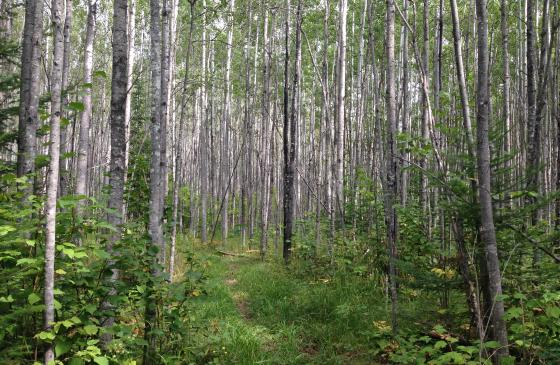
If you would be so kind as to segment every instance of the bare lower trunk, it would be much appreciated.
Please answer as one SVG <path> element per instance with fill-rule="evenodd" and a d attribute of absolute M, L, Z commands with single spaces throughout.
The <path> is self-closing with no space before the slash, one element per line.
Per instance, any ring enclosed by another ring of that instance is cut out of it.
<path fill-rule="evenodd" d="M 206 23 L 206 1 L 203 0 L 202 31 L 202 42 L 201 46 L 202 50 L 201 72 L 202 74 L 201 97 L 201 111 L 202 115 L 201 120 L 201 140 L 200 147 L 201 165 L 200 163 L 201 187 L 200 195 L 201 203 L 201 240 L 204 244 L 207 240 L 207 211 L 208 179 L 208 145 L 209 139 L 208 134 L 207 104 L 206 85 L 207 81 L 206 74 Z"/>
<path fill-rule="evenodd" d="M 475 157 L 474 144 L 470 115 L 470 108 L 469 106 L 462 52 L 459 19 L 456 0 L 450 0 L 452 17 L 456 69 L 462 107 L 463 127 L 465 131 L 467 143 L 467 148 L 469 156 L 473 161 Z M 478 295 L 478 291 L 473 287 L 468 268 L 468 260 L 463 231 L 463 220 L 459 217 L 455 218 L 454 226 L 459 256 L 458 254 L 459 267 L 464 283 L 466 290 L 467 300 L 473 323 L 480 341 L 484 341 L 485 334 Z M 472 194 L 471 199 L 472 203 L 477 203 L 477 183 L 473 178 L 470 185 Z"/>
<path fill-rule="evenodd" d="M 495 339 L 500 342 L 501 346 L 498 350 L 498 357 L 509 355 L 506 323 L 503 318 L 504 312 L 504 306 L 502 294 L 501 276 L 492 208 L 490 155 L 489 140 L 489 115 L 488 64 L 489 57 L 488 44 L 488 26 L 486 0 L 476 0 L 476 7 L 478 39 L 478 55 L 477 106 L 477 142 L 478 162 L 479 196 L 481 216 L 481 227 L 480 231 L 482 240 L 485 246 L 486 258 L 489 280 L 489 286 L 492 304 L 490 317 Z"/>
<path fill-rule="evenodd" d="M 232 86 L 230 81 L 232 57 L 233 27 L 233 13 L 235 4 L 233 0 L 229 0 L 229 11 L 228 18 L 229 26 L 227 36 L 227 53 L 224 86 L 225 90 L 224 103 L 224 112 L 222 126 L 222 142 L 221 165 L 221 181 L 223 205 L 222 212 L 222 245 L 225 247 L 227 241 L 228 231 L 229 194 L 228 190 L 230 170 L 229 167 L 229 155 L 230 151 L 229 134 L 229 130 L 231 123 L 231 92 Z"/>
<path fill-rule="evenodd" d="M 387 60 L 386 81 L 387 126 L 388 130 L 387 135 L 387 152 L 386 156 L 387 166 L 386 170 L 385 203 L 389 263 L 388 271 L 390 296 L 392 305 L 391 318 L 393 331 L 397 332 L 397 317 L 398 309 L 396 275 L 397 239 L 398 230 L 396 210 L 395 205 L 398 192 L 397 187 L 397 162 L 396 137 L 397 127 L 396 104 L 395 79 L 394 72 L 395 60 L 394 56 L 395 50 L 395 7 L 394 0 L 387 0 L 386 37 L 386 56 Z"/>
<path fill-rule="evenodd" d="M 268 9 L 263 6 L 264 18 L 263 43 L 263 48 L 265 53 L 265 57 L 263 71 L 263 93 L 262 112 L 263 134 L 263 156 L 261 172 L 262 185 L 261 214 L 261 238 L 260 245 L 261 257 L 264 258 L 267 252 L 268 246 L 268 217 L 270 201 L 270 196 L 269 189 L 273 189 L 270 184 L 270 174 L 272 174 L 272 168 L 270 158 L 271 153 L 270 146 L 270 140 L 273 136 L 273 131 L 270 124 L 271 120 L 270 115 L 270 98 L 269 94 L 270 82 L 270 65 L 271 61 L 269 45 L 268 30 L 269 24 Z"/>
<path fill-rule="evenodd" d="M 54 296 L 54 284 L 56 225 L 56 211 L 57 193 L 59 181 L 61 101 L 63 54 L 64 50 L 63 17 L 64 4 L 62 0 L 53 0 L 51 9 L 53 37 L 53 51 L 50 82 L 51 104 L 50 137 L 49 152 L 50 158 L 47 185 L 47 198 L 45 210 L 46 227 L 45 232 L 45 261 L 44 268 L 45 272 L 44 285 L 44 329 L 48 331 L 52 330 L 55 319 Z M 54 361 L 55 355 L 52 344 L 48 344 L 44 356 L 44 364 L 48 365 Z"/>
<path fill-rule="evenodd" d="M 150 191 L 149 214 L 149 224 L 148 231 L 153 249 L 150 271 L 154 279 L 160 276 L 161 270 L 161 263 L 163 240 L 162 222 L 163 218 L 163 193 L 161 145 L 162 134 L 161 130 L 162 120 L 162 89 L 162 65 L 160 1 L 156 0 L 150 0 L 150 30 L 151 48 L 150 52 L 151 84 L 152 93 L 151 98 L 151 137 L 152 153 L 150 167 Z M 145 326 L 145 338 L 147 343 L 144 353 L 144 364 L 150 365 L 157 362 L 156 345 L 157 336 L 154 332 L 157 327 L 156 320 L 156 303 L 153 297 L 155 289 L 154 284 L 150 283 L 147 288 L 146 299 Z"/>
<path fill-rule="evenodd" d="M 62 96 L 61 117 L 66 119 L 67 117 L 66 108 L 69 102 L 68 91 L 70 72 L 69 73 L 70 63 L 71 41 L 70 39 L 72 24 L 73 5 L 72 0 L 66 0 L 66 10 L 63 33 L 63 55 L 62 78 Z M 65 154 L 71 150 L 71 146 L 69 146 L 68 134 L 69 126 L 67 125 L 61 125 L 60 136 L 60 148 L 61 158 L 59 166 L 60 171 L 59 176 L 59 188 L 58 195 L 61 196 L 67 195 L 70 179 L 69 172 L 67 168 L 68 163 Z"/>
<path fill-rule="evenodd" d="M 131 0 L 130 3 L 128 17 L 128 48 L 127 85 L 127 95 L 125 107 L 125 138 L 126 142 L 125 147 L 125 168 L 128 169 L 129 161 L 131 117 L 132 88 L 135 52 L 135 43 L 134 45 L 136 30 L 135 16 L 136 4 L 136 0 Z M 125 207 L 125 219 L 126 217 L 126 205 Z M 125 173 L 125 183 L 127 178 Z"/>
<path fill-rule="evenodd" d="M 336 147 L 335 160 L 335 208 L 339 228 L 343 228 L 344 224 L 344 153 L 345 105 L 346 79 L 346 50 L 347 16 L 347 0 L 340 0 L 339 5 L 338 55 L 336 71 L 337 78 L 336 83 L 336 130 L 334 142 Z"/>
<path fill-rule="evenodd" d="M 175 264 L 176 236 L 177 236 L 177 222 L 179 203 L 179 195 L 181 179 L 182 163 L 182 152 L 180 147 L 183 142 L 183 117 L 185 105 L 184 104 L 184 97 L 181 101 L 181 111 L 179 120 L 176 129 L 177 139 L 175 147 L 175 173 L 173 181 L 174 185 L 173 186 L 172 226 L 169 268 L 169 279 L 173 280 Z M 194 6 L 195 2 L 193 1 L 191 5 L 190 23 L 185 64 L 185 73 L 183 91 L 183 95 L 187 95 L 187 84 L 189 72 L 189 65 L 192 43 L 192 35 L 194 24 Z"/>
<path fill-rule="evenodd" d="M 40 87 L 41 45 L 43 34 L 43 1 L 26 0 L 25 19 L 23 34 L 21 64 L 22 62 L 21 72 L 20 103 L 18 137 L 17 174 L 20 177 L 34 172 L 35 168 L 36 146 L 36 131 L 39 123 L 38 114 Z M 26 196 L 31 193 L 31 189 L 26 189 Z"/>
<path fill-rule="evenodd" d="M 123 197 L 125 169 L 125 110 L 127 87 L 127 30 L 128 0 L 115 0 L 113 4 L 113 31 L 112 46 L 113 50 L 111 92 L 110 131 L 110 153 L 109 182 L 110 188 L 108 221 L 115 229 L 107 243 L 107 251 L 111 257 L 109 262 L 112 272 L 109 285 L 113 285 L 119 276 L 119 270 L 114 265 L 114 246 L 121 237 L 123 218 L 124 201 Z M 114 317 L 104 319 L 103 326 L 108 327 L 112 326 L 114 322 Z M 104 334 L 103 341 L 106 346 L 111 339 L 111 334 Z M 106 301 L 103 308 L 110 309 L 111 305 Z M 112 289 L 109 295 L 116 295 L 116 290 Z"/>
<path fill-rule="evenodd" d="M 84 90 L 84 95 L 83 100 L 84 108 L 81 114 L 78 148 L 77 167 L 76 187 L 75 191 L 76 195 L 87 195 L 88 164 L 90 147 L 89 139 L 90 127 L 90 122 L 92 114 L 92 84 L 93 54 L 93 46 L 95 35 L 96 16 L 97 4 L 96 0 L 90 0 L 88 7 L 85 47 L 84 50 L 83 81 L 86 86 Z M 82 200 L 79 207 L 80 210 L 83 204 Z"/>

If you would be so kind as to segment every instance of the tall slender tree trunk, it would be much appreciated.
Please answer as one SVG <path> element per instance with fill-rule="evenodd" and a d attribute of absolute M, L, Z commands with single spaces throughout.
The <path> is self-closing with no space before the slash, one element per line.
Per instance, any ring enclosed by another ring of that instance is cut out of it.
<path fill-rule="evenodd" d="M 337 79 L 336 82 L 336 130 L 334 142 L 336 147 L 335 180 L 335 198 L 339 229 L 344 227 L 344 152 L 345 118 L 345 104 L 346 82 L 346 47 L 347 25 L 347 0 L 339 0 L 339 11 L 338 56 L 336 70 Z"/>
<path fill-rule="evenodd" d="M 168 173 L 167 150 L 167 128 L 169 116 L 170 88 L 169 90 L 170 78 L 170 4 L 171 0 L 163 0 L 161 12 L 161 73 L 160 100 L 159 113 L 160 111 L 160 146 L 161 150 L 160 155 L 160 171 L 161 186 L 159 199 L 161 219 L 160 223 L 162 232 L 162 237 L 159 250 L 159 260 L 161 265 L 165 268 L 167 250 L 164 225 L 166 199 L 168 191 Z"/>
<path fill-rule="evenodd" d="M 322 87 L 323 91 L 322 96 L 322 125 L 326 128 L 325 139 L 325 149 L 324 151 L 325 163 L 326 196 L 329 221 L 329 230 L 328 251 L 329 255 L 333 260 L 334 248 L 335 214 L 333 200 L 333 175 L 331 147 L 334 137 L 334 126 L 330 118 L 330 103 L 328 69 L 328 62 L 329 30 L 328 24 L 330 13 L 330 0 L 325 0 L 325 9 L 323 21 L 323 36 L 322 73 Z"/>
<path fill-rule="evenodd" d="M 458 12 L 456 0 L 450 0 L 453 29 L 455 56 L 455 65 L 459 87 L 462 108 L 463 126 L 466 135 L 468 156 L 474 161 L 475 155 L 469 104 L 465 75 L 465 71 L 462 54 L 461 37 Z M 455 217 L 453 227 L 455 232 L 458 249 L 459 269 L 465 285 L 468 303 L 474 325 L 480 340 L 484 342 L 485 334 L 484 325 L 482 322 L 482 317 L 478 293 L 470 278 L 467 253 L 464 236 L 463 221 L 461 217 Z M 477 183 L 471 179 L 472 202 L 476 204 Z"/>
<path fill-rule="evenodd" d="M 175 176 L 173 180 L 174 184 L 173 189 L 172 224 L 170 256 L 169 273 L 171 281 L 173 279 L 175 263 L 176 237 L 177 233 L 177 222 L 179 203 L 179 197 L 182 166 L 182 152 L 180 146 L 183 142 L 183 121 L 185 105 L 185 97 L 187 94 L 187 84 L 189 75 L 190 59 L 192 48 L 192 36 L 194 25 L 194 7 L 196 0 L 192 0 L 190 3 L 190 21 L 187 48 L 187 52 L 185 60 L 185 73 L 183 91 L 184 96 L 181 101 L 181 111 L 179 121 L 176 127 L 177 141 L 175 151 Z M 201 148 L 205 148 L 203 145 Z"/>
<path fill-rule="evenodd" d="M 502 48 L 502 58 L 504 78 L 503 91 L 503 106 L 504 132 L 503 150 L 505 155 L 509 154 L 512 146 L 511 142 L 512 138 L 511 113 L 511 101 L 510 90 L 511 86 L 510 65 L 509 40 L 508 7 L 508 0 L 500 0 L 501 24 Z M 511 167 L 511 159 L 506 156 L 505 165 L 506 170 L 504 178 L 505 183 L 509 183 L 511 180 L 511 175 L 509 171 Z"/>
<path fill-rule="evenodd" d="M 422 59 L 423 69 L 428 71 L 429 63 L 429 26 L 428 22 L 429 14 L 429 0 L 424 0 L 423 15 L 423 40 Z M 425 171 L 427 167 L 427 162 L 425 157 L 422 157 L 420 161 L 421 172 L 420 175 L 420 190 L 420 202 L 424 214 L 427 218 L 429 211 L 429 203 L 428 180 Z M 429 111 L 428 106 L 429 100 L 429 96 L 426 92 L 422 92 L 422 113 L 421 134 L 424 143 L 427 143 L 429 136 Z M 428 219 L 426 219 L 428 232 L 432 230 Z M 426 73 L 424 78 L 428 78 L 427 73 Z M 422 80 L 422 82 L 426 82 L 429 80 Z"/>
<path fill-rule="evenodd" d="M 201 110 L 202 114 L 201 123 L 201 142 L 200 146 L 201 164 L 200 163 L 201 187 L 200 195 L 201 201 L 201 240 L 204 244 L 207 240 L 207 215 L 208 175 L 208 147 L 207 145 L 209 141 L 208 112 L 207 114 L 208 108 L 207 104 L 208 100 L 206 92 L 206 82 L 207 84 L 206 69 L 207 64 L 206 57 L 206 0 L 203 0 L 202 19 L 202 38 L 201 51 L 202 55 L 201 66 L 201 76 L 202 80 L 201 91 Z"/>
<path fill-rule="evenodd" d="M 129 162 L 130 146 L 131 116 L 132 112 L 131 108 L 132 96 L 133 76 L 135 57 L 135 46 L 136 24 L 135 18 L 136 6 L 136 0 L 130 0 L 128 19 L 128 48 L 127 85 L 127 95 L 125 107 L 125 137 L 126 141 L 125 148 L 125 168 L 128 169 Z M 125 183 L 127 178 L 125 173 Z"/>
<path fill-rule="evenodd" d="M 285 43 L 284 102 L 284 129 L 283 134 L 284 138 L 283 142 L 284 162 L 284 198 L 283 202 L 284 214 L 283 255 L 285 263 L 289 262 L 291 256 L 292 244 L 294 209 L 294 199 L 295 191 L 294 180 L 295 164 L 296 142 L 296 134 L 298 122 L 299 110 L 299 88 L 301 61 L 301 15 L 302 7 L 301 0 L 298 1 L 296 20 L 296 39 L 295 50 L 296 56 L 294 62 L 294 74 L 292 82 L 291 107 L 289 109 L 289 66 L 290 54 L 289 50 L 290 46 L 289 38 L 290 32 L 290 0 L 287 0 L 286 5 L 287 15 L 286 13 Z"/>
<path fill-rule="evenodd" d="M 271 193 L 268 190 L 273 188 L 270 184 L 270 174 L 272 174 L 272 170 L 270 158 L 271 153 L 270 146 L 270 140 L 273 136 L 274 132 L 271 127 L 270 108 L 270 67 L 271 59 L 268 34 L 269 23 L 268 8 L 263 6 L 264 19 L 263 40 L 264 59 L 263 76 L 263 94 L 262 109 L 263 141 L 262 145 L 264 150 L 261 172 L 262 184 L 261 215 L 261 235 L 260 246 L 261 258 L 265 257 L 268 247 L 268 218 Z"/>
<path fill-rule="evenodd" d="M 497 352 L 498 358 L 509 355 L 506 323 L 503 318 L 504 312 L 504 305 L 502 295 L 501 275 L 492 207 L 490 155 L 489 138 L 489 99 L 488 76 L 489 69 L 488 26 L 487 0 L 476 0 L 477 32 L 478 65 L 477 94 L 476 98 L 477 106 L 477 151 L 478 157 L 477 161 L 479 185 L 479 196 L 481 216 L 481 224 L 480 231 L 482 240 L 485 246 L 486 257 L 489 280 L 489 287 L 492 303 L 491 314 L 490 316 L 494 337 L 501 345 Z"/>
<path fill-rule="evenodd" d="M 395 205 L 398 192 L 397 187 L 397 157 L 396 140 L 397 126 L 396 103 L 395 78 L 395 5 L 394 0 L 387 0 L 386 29 L 385 28 L 386 56 L 387 63 L 386 76 L 386 94 L 387 130 L 387 140 L 385 196 L 385 204 L 389 265 L 388 271 L 389 283 L 389 288 L 391 300 L 391 319 L 393 331 L 396 332 L 398 328 L 397 315 L 398 311 L 396 263 L 397 251 L 397 239 L 398 229 L 396 209 Z"/>
<path fill-rule="evenodd" d="M 83 75 L 83 82 L 85 85 L 83 101 L 84 107 L 80 117 L 80 123 L 78 149 L 77 168 L 76 187 L 75 191 L 76 195 L 87 195 L 88 164 L 90 149 L 89 132 L 90 134 L 90 122 L 92 115 L 92 85 L 93 55 L 93 47 L 95 35 L 97 4 L 97 0 L 89 0 L 86 30 L 86 35 L 84 51 Z M 79 201 L 78 212 L 80 214 L 83 201 Z"/>
<path fill-rule="evenodd" d="M 55 264 L 56 220 L 56 211 L 57 193 L 59 181 L 60 147 L 60 125 L 62 109 L 61 103 L 63 56 L 64 48 L 63 21 L 64 2 L 60 0 L 53 0 L 51 7 L 53 38 L 53 51 L 50 81 L 51 104 L 49 153 L 50 157 L 47 185 L 47 198 L 45 210 L 46 227 L 45 232 L 45 259 L 44 268 L 45 272 L 44 285 L 44 329 L 48 331 L 52 330 L 55 319 L 54 296 L 54 288 L 55 278 L 54 274 Z M 44 364 L 48 365 L 53 362 L 55 355 L 53 345 L 48 343 L 44 356 Z"/>
<path fill-rule="evenodd" d="M 233 15 L 235 0 L 229 0 L 229 13 L 227 18 L 229 26 L 227 36 L 227 53 L 224 86 L 224 109 L 222 125 L 222 142 L 221 165 L 221 181 L 223 205 L 222 212 L 222 245 L 225 247 L 227 241 L 228 229 L 229 194 L 228 190 L 230 170 L 229 165 L 229 130 L 231 123 L 231 91 L 232 87 L 230 81 L 232 57 L 233 37 L 233 25 L 234 20 Z"/>
<path fill-rule="evenodd" d="M 402 132 L 407 133 L 409 128 L 410 98 L 408 88 L 409 81 L 408 54 L 408 28 L 404 25 L 402 36 L 403 40 L 402 57 L 402 65 L 403 69 L 402 84 Z M 403 160 L 401 164 L 402 168 L 401 174 L 400 195 L 401 205 L 406 206 L 408 195 L 408 172 L 407 168 L 408 164 L 408 152 L 403 152 Z M 408 18 L 408 0 L 403 0 L 403 14 L 405 18 Z"/>
<path fill-rule="evenodd" d="M 527 0 L 527 35 L 526 39 L 527 73 L 527 152 L 526 179 L 526 187 L 527 191 L 538 192 L 538 166 L 540 162 L 540 148 L 539 144 L 540 138 L 540 124 L 537 124 L 537 77 L 536 34 L 535 19 L 537 8 L 535 4 L 535 0 Z M 535 202 L 535 198 L 528 194 L 527 203 L 531 204 Z M 531 223 L 536 225 L 536 214 L 532 215 Z"/>
<path fill-rule="evenodd" d="M 110 113 L 110 151 L 109 182 L 110 188 L 108 221 L 115 229 L 107 243 L 107 250 L 111 258 L 109 263 L 112 273 L 110 280 L 112 286 L 118 278 L 119 270 L 114 265 L 114 246 L 121 237 L 123 219 L 122 215 L 124 207 L 123 193 L 124 189 L 124 180 L 126 172 L 125 165 L 125 109 L 127 89 L 127 66 L 128 62 L 127 45 L 128 41 L 127 34 L 128 0 L 115 0 L 113 4 L 113 24 L 112 49 L 113 47 Z M 114 325 L 114 317 L 110 316 L 103 321 L 103 326 L 108 327 Z M 105 333 L 102 338 L 105 346 L 111 341 L 111 334 Z M 108 309 L 112 307 L 110 303 L 106 301 L 103 308 Z M 110 292 L 111 297 L 117 293 L 114 288 Z"/>
<path fill-rule="evenodd" d="M 73 4 L 72 0 L 66 0 L 66 9 L 63 33 L 63 55 L 62 78 L 62 96 L 61 117 L 66 119 L 67 117 L 66 108 L 68 104 L 69 100 L 68 92 L 70 72 L 69 73 L 70 64 L 71 42 L 72 17 L 73 11 Z M 59 166 L 59 188 L 58 195 L 61 196 L 67 195 L 70 181 L 69 172 L 67 168 L 67 157 L 64 155 L 71 150 L 68 138 L 68 125 L 61 125 L 60 138 L 60 148 L 61 158 Z"/>
<path fill-rule="evenodd" d="M 36 138 L 36 131 L 39 123 L 38 114 L 40 87 L 41 45 L 43 37 L 43 1 L 26 0 L 25 17 L 22 45 L 21 68 L 20 106 L 19 115 L 18 141 L 17 174 L 20 177 L 34 172 L 37 143 Z M 32 189 L 26 189 L 25 196 L 31 194 Z"/>
<path fill-rule="evenodd" d="M 162 94 L 167 94 L 166 92 L 162 93 L 162 63 L 162 52 L 160 4 L 160 0 L 150 0 L 150 33 L 151 45 L 150 56 L 151 78 L 151 137 L 152 153 L 150 167 L 150 188 L 149 221 L 148 231 L 153 249 L 152 253 L 153 257 L 150 270 L 154 281 L 161 275 L 161 259 L 163 254 L 162 250 L 164 241 L 162 224 L 163 218 L 163 183 L 162 152 L 161 141 L 163 137 L 162 132 Z M 147 342 L 144 353 L 144 364 L 149 365 L 157 363 L 156 345 L 157 337 L 155 333 L 157 316 L 157 305 L 154 297 L 156 288 L 154 283 L 150 283 L 147 287 L 146 294 L 145 327 L 145 338 Z"/>

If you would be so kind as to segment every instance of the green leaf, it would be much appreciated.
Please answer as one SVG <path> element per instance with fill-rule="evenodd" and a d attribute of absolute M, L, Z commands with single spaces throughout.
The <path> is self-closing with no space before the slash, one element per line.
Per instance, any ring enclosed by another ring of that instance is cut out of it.
<path fill-rule="evenodd" d="M 38 259 L 34 258 L 21 258 L 23 259 L 18 259 L 16 263 L 16 266 L 27 265 L 32 265 L 38 262 Z"/>
<path fill-rule="evenodd" d="M 87 335 L 95 335 L 98 331 L 98 327 L 94 325 L 87 325 L 83 327 L 84 331 Z"/>
<path fill-rule="evenodd" d="M 96 312 L 97 310 L 97 306 L 93 304 L 89 304 L 84 307 L 84 309 L 90 314 L 92 314 Z"/>
<path fill-rule="evenodd" d="M 35 293 L 30 293 L 28 297 L 28 301 L 30 305 L 33 305 L 40 301 L 42 299 Z"/>
<path fill-rule="evenodd" d="M 522 308 L 518 307 L 513 307 L 508 309 L 504 317 L 507 320 L 518 318 L 523 314 L 523 312 Z"/>
<path fill-rule="evenodd" d="M 548 317 L 557 318 L 555 319 L 560 318 L 560 307 L 554 306 L 549 306 L 545 308 L 545 312 Z"/>
<path fill-rule="evenodd" d="M 465 364 L 467 360 L 464 354 L 459 353 L 452 351 L 454 352 L 449 352 L 443 355 L 438 358 L 438 363 L 445 364 Z"/>
<path fill-rule="evenodd" d="M 443 348 L 447 347 L 447 342 L 445 341 L 440 340 L 435 343 L 434 348 L 437 350 L 443 349 Z"/>
<path fill-rule="evenodd" d="M 484 345 L 486 348 L 493 349 L 499 348 L 501 346 L 499 342 L 495 341 L 487 341 L 489 342 L 485 342 Z"/>
<path fill-rule="evenodd" d="M 6 297 L 0 297 L 0 303 L 10 303 L 14 302 L 14 300 L 12 296 L 13 295 L 9 295 Z"/>
<path fill-rule="evenodd" d="M 106 357 L 102 356 L 100 357 L 96 357 L 94 358 L 94 362 L 99 365 L 108 365 L 109 363 L 108 359 Z"/>
<path fill-rule="evenodd" d="M 15 227 L 7 225 L 4 225 L 0 226 L 0 236 L 3 236 L 9 233 L 10 232 L 15 231 L 16 229 Z"/>
<path fill-rule="evenodd" d="M 501 357 L 501 364 L 504 365 L 514 365 L 515 363 L 515 358 L 516 357 L 512 356 Z"/>
<path fill-rule="evenodd" d="M 35 336 L 35 337 L 41 340 L 50 341 L 54 340 L 55 336 L 55 334 L 51 332 L 47 331 L 43 331 L 39 333 Z"/>
<path fill-rule="evenodd" d="M 55 341 L 55 353 L 57 358 L 63 355 L 69 351 L 71 347 L 71 345 L 65 341 L 59 340 L 60 341 Z"/>
<path fill-rule="evenodd" d="M 93 72 L 93 77 L 98 77 L 107 78 L 107 75 L 105 71 L 101 70 L 97 70 Z"/>

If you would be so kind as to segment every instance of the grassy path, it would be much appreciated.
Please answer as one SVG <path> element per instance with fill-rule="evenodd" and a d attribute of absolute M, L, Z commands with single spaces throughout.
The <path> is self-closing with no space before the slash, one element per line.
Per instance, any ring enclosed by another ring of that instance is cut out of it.
<path fill-rule="evenodd" d="M 375 364 L 367 354 L 367 347 L 359 345 L 354 330 L 363 324 L 363 318 L 354 318 L 348 307 L 360 303 L 349 303 L 348 299 L 355 298 L 356 293 L 349 293 L 341 286 L 330 286 L 296 279 L 280 265 L 260 262 L 257 258 L 247 257 L 225 256 L 204 252 L 199 257 L 204 263 L 207 280 L 204 286 L 206 292 L 192 301 L 189 317 L 195 330 L 186 348 L 195 358 L 195 364 Z"/>

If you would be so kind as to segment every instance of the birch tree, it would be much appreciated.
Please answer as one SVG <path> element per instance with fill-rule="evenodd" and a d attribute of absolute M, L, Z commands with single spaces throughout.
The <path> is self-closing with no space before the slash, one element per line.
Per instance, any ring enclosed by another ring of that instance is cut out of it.
<path fill-rule="evenodd" d="M 125 174 L 125 148 L 126 143 L 125 134 L 125 110 L 127 90 L 127 65 L 128 61 L 127 46 L 128 41 L 127 34 L 128 0 L 115 0 L 113 4 L 113 29 L 112 46 L 113 50 L 112 63 L 110 114 L 110 155 L 109 178 L 110 192 L 108 205 L 109 209 L 108 222 L 113 226 L 114 230 L 107 243 L 107 250 L 111 258 L 109 264 L 112 272 L 110 280 L 111 286 L 119 279 L 119 269 L 114 266 L 114 246 L 121 237 L 123 218 L 124 201 L 123 197 Z M 113 316 L 108 316 L 103 323 L 103 327 L 111 327 L 115 321 Z M 110 333 L 104 333 L 103 340 L 106 346 L 111 340 Z M 110 310 L 112 306 L 109 301 L 105 301 L 104 307 Z M 116 290 L 112 289 L 108 295 L 112 296 L 116 294 Z"/>
<path fill-rule="evenodd" d="M 64 19 L 63 12 L 65 3 L 61 0 L 53 0 L 51 7 L 51 17 L 53 36 L 53 50 L 50 81 L 51 104 L 50 117 L 50 137 L 49 152 L 50 158 L 47 185 L 47 198 L 45 208 L 45 215 L 46 225 L 45 229 L 44 298 L 44 328 L 47 332 L 52 330 L 55 319 L 54 294 L 55 276 L 56 213 L 57 197 L 59 183 L 60 151 L 60 125 L 62 110 L 62 76 L 64 45 Z M 44 364 L 48 365 L 54 361 L 55 355 L 53 345 L 48 343 L 44 356 Z"/>
<path fill-rule="evenodd" d="M 80 121 L 77 164 L 76 187 L 75 191 L 76 195 L 87 195 L 88 164 L 90 149 L 90 122 L 92 114 L 92 88 L 93 52 L 93 48 L 95 33 L 97 6 L 97 0 L 90 0 L 88 4 L 88 9 L 84 52 L 83 71 L 83 82 L 85 86 L 84 92 L 83 103 L 84 107 L 80 116 Z M 78 208 L 84 203 L 80 202 Z"/>

